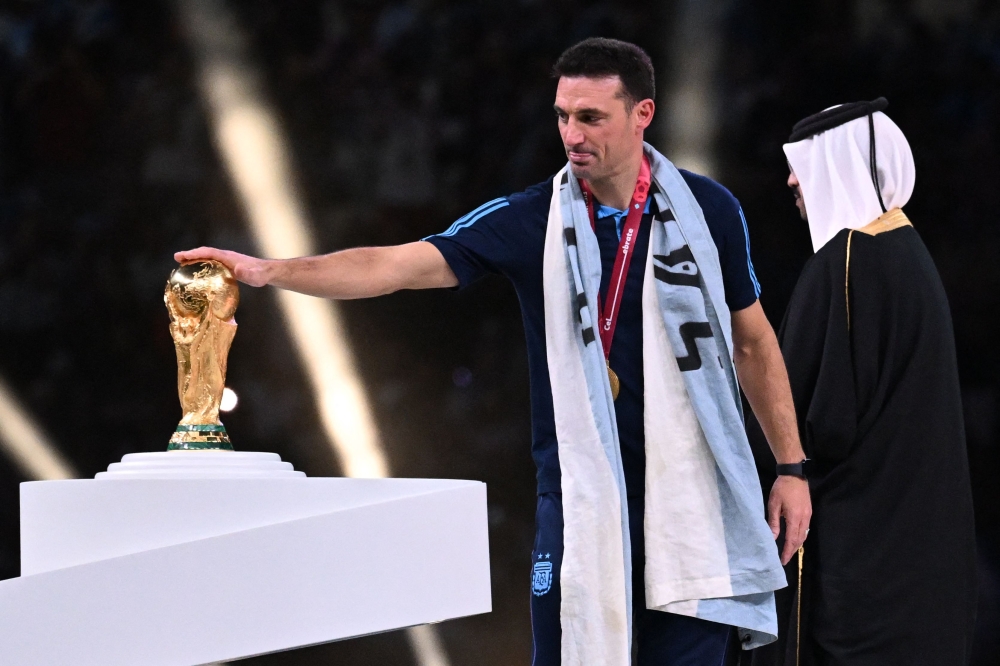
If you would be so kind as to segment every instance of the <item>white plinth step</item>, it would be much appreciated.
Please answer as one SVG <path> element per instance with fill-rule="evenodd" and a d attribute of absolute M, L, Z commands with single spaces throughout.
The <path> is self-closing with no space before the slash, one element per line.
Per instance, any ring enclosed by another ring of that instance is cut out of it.
<path fill-rule="evenodd" d="M 483 483 L 453 480 L 309 478 L 290 476 L 275 478 L 122 478 L 112 481 L 88 479 L 21 483 L 22 577 L 0 581 L 0 666 L 187 666 L 216 663 L 491 611 L 486 489 Z M 141 460 L 227 461 L 279 459 L 266 454 L 172 452 L 141 456 Z"/>
<path fill-rule="evenodd" d="M 99 480 L 142 479 L 174 479 L 297 478 L 306 477 L 302 471 L 295 471 L 290 463 L 282 461 L 277 453 L 213 450 L 179 450 L 174 451 L 128 454 L 124 456 L 121 462 L 111 464 L 106 472 L 98 473 L 95 478 Z"/>

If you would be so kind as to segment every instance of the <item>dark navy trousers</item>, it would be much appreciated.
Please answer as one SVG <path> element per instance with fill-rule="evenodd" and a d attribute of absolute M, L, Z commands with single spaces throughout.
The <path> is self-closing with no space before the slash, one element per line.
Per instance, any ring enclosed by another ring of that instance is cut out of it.
<path fill-rule="evenodd" d="M 636 666 L 723 666 L 735 658 L 738 648 L 733 627 L 704 620 L 645 608 L 643 573 L 644 562 L 643 499 L 629 497 L 629 518 L 632 548 L 633 592 L 633 641 Z M 533 635 L 532 666 L 560 666 L 560 597 L 559 574 L 563 551 L 563 526 L 562 497 L 560 493 L 539 494 L 536 513 L 536 535 L 532 560 L 531 593 L 531 615 Z"/>

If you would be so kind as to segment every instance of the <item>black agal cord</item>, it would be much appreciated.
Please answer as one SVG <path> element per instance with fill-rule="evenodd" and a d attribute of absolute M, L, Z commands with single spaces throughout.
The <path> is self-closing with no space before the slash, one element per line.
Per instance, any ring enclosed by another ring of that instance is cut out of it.
<path fill-rule="evenodd" d="M 860 118 L 868 116 L 870 135 L 870 167 L 871 175 L 881 208 L 886 213 L 886 208 L 881 194 L 877 173 L 876 145 L 873 114 L 887 108 L 888 104 L 886 98 L 880 97 L 875 100 L 849 103 L 826 110 L 810 116 L 796 123 L 789 138 L 789 142 L 794 143 Z"/>

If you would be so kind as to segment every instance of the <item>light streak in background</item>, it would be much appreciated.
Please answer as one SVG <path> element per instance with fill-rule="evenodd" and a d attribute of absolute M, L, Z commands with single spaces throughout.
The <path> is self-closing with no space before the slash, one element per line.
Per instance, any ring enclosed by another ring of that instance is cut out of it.
<path fill-rule="evenodd" d="M 417 663 L 421 666 L 449 666 L 447 655 L 436 629 L 430 625 L 421 625 L 408 629 L 407 635 Z"/>
<path fill-rule="evenodd" d="M 223 0 L 176 0 L 180 16 L 199 71 L 199 85 L 211 117 L 217 147 L 245 209 L 252 234 L 264 255 L 274 258 L 287 258 L 315 254 L 314 243 L 292 172 L 287 143 L 275 113 L 265 101 L 259 76 L 249 63 L 244 36 Z M 278 302 L 303 367 L 313 388 L 323 426 L 346 476 L 388 477 L 389 467 L 379 439 L 372 412 L 348 346 L 338 308 L 334 302 L 277 289 Z M 448 658 L 434 626 L 418 626 L 406 631 L 418 666 L 449 666 Z"/>
<path fill-rule="evenodd" d="M 288 258 L 316 254 L 312 234 L 295 184 L 286 140 L 275 114 L 263 97 L 259 77 L 246 58 L 245 38 L 228 9 L 220 0 L 178 0 L 178 5 L 199 72 L 199 84 L 212 119 L 217 147 L 243 205 L 254 239 L 265 257 Z M 368 401 L 349 348 L 337 305 L 330 301 L 277 289 L 278 302 L 303 367 L 313 389 L 324 428 L 345 475 L 355 477 L 388 477 L 389 471 Z"/>
<path fill-rule="evenodd" d="M 669 72 L 667 85 L 662 87 L 660 107 L 666 112 L 665 135 L 669 158 L 678 166 L 708 177 L 716 176 L 715 144 L 718 128 L 717 76 L 723 43 L 722 18 L 728 3 L 721 0 L 681 0 L 671 6 L 675 7 L 665 23 L 673 26 L 667 63 L 670 67 L 662 67 L 660 71 Z"/>
<path fill-rule="evenodd" d="M 55 480 L 76 478 L 77 474 L 69 463 L 52 444 L 19 402 L 8 385 L 0 378 L 0 444 L 5 452 L 27 478 L 34 480 Z"/>

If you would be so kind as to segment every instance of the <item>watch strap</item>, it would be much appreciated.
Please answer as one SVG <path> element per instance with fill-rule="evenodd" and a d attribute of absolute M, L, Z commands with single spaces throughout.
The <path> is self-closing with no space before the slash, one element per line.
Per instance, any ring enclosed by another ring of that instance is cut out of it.
<path fill-rule="evenodd" d="M 806 463 L 809 459 L 805 459 L 802 461 L 797 463 L 779 464 L 776 465 L 776 473 L 780 476 L 794 476 L 805 479 L 806 477 Z"/>

